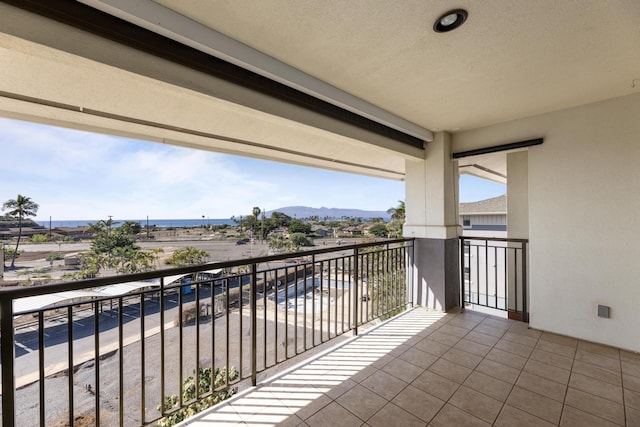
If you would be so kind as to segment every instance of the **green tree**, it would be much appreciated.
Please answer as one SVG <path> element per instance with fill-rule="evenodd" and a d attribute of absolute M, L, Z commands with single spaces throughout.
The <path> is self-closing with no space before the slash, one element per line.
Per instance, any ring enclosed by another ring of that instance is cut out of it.
<path fill-rule="evenodd" d="M 15 259 L 18 253 L 18 250 L 22 234 L 22 223 L 23 219 L 31 216 L 35 216 L 39 208 L 39 205 L 31 200 L 31 198 L 18 194 L 17 198 L 8 200 L 3 204 L 2 209 L 3 211 L 8 210 L 7 214 L 10 217 L 18 219 L 18 223 L 19 229 L 17 241 L 13 254 L 10 268 L 15 268 Z"/>
<path fill-rule="evenodd" d="M 385 224 L 383 223 L 377 223 L 369 229 L 369 233 L 374 235 L 377 237 L 386 237 L 388 232 L 387 233 L 387 228 Z"/>
<path fill-rule="evenodd" d="M 285 227 L 287 227 L 290 223 L 292 219 L 291 217 L 281 212 L 272 212 L 271 216 L 270 218 L 274 228 Z"/>
<path fill-rule="evenodd" d="M 166 263 L 177 267 L 181 267 L 191 265 L 195 265 L 202 264 L 206 263 L 210 255 L 205 251 L 192 247 L 187 247 L 185 248 L 176 250 L 169 259 L 167 259 Z"/>
<path fill-rule="evenodd" d="M 296 233 L 309 234 L 311 230 L 311 225 L 301 220 L 297 219 L 293 219 L 289 224 L 288 228 L 290 233 Z"/>
<path fill-rule="evenodd" d="M 402 237 L 403 233 L 403 227 L 405 220 L 406 209 L 404 201 L 399 201 L 398 207 L 388 209 L 387 211 L 391 216 L 391 220 L 387 226 L 389 233 L 390 237 Z"/>
<path fill-rule="evenodd" d="M 292 233 L 289 238 L 293 246 L 295 251 L 298 251 L 300 247 L 305 246 L 313 246 L 313 241 L 303 233 Z"/>
<path fill-rule="evenodd" d="M 131 228 L 127 225 L 120 227 L 114 227 L 115 223 L 110 217 L 108 220 L 101 220 L 90 226 L 89 230 L 94 233 L 94 237 L 91 243 L 91 251 L 95 254 L 102 255 L 106 255 L 106 261 L 105 266 L 109 268 L 117 268 L 122 262 L 121 258 L 130 250 L 136 251 L 140 249 L 136 244 Z"/>

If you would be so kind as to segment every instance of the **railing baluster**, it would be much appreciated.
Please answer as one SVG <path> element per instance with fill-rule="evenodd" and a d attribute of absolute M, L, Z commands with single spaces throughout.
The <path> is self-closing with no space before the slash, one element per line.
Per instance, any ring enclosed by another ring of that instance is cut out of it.
<path fill-rule="evenodd" d="M 354 317 L 354 335 L 358 336 L 358 293 L 359 271 L 359 250 L 356 246 L 354 249 L 354 299 L 353 303 Z"/>
<path fill-rule="evenodd" d="M 124 349 L 123 340 L 123 298 L 119 296 L 118 301 L 118 351 L 119 359 L 118 357 L 119 373 L 119 417 L 120 425 L 123 426 L 124 424 L 124 357 L 123 353 Z"/>
<path fill-rule="evenodd" d="M 257 291 L 256 287 L 257 279 L 257 267 L 256 263 L 251 263 L 250 291 L 251 295 L 250 299 L 251 321 L 251 381 L 253 386 L 255 386 L 257 382 L 257 330 L 256 332 L 257 324 Z"/>
<path fill-rule="evenodd" d="M 73 346 L 73 315 L 72 306 L 67 307 L 67 329 L 68 351 L 68 387 L 69 419 L 69 424 L 71 427 L 74 423 L 74 394 L 73 390 L 74 380 Z"/>
<path fill-rule="evenodd" d="M 44 313 L 41 309 L 38 313 L 38 343 L 39 353 L 38 357 L 39 371 L 39 395 L 40 425 L 41 427 L 45 426 L 45 375 L 44 377 L 45 369 L 45 354 L 44 325 Z M 96 386 L 98 385 L 98 381 L 96 379 Z"/>
<path fill-rule="evenodd" d="M 145 330 L 146 329 L 145 322 L 146 313 L 145 300 L 145 293 L 140 294 L 140 345 L 141 367 L 141 377 L 140 410 L 141 424 L 145 425 L 146 391 L 146 363 Z"/>

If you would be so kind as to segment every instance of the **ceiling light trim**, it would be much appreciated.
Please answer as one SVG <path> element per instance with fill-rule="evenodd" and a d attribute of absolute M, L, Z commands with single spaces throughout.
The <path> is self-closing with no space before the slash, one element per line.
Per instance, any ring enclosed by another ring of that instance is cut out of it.
<path fill-rule="evenodd" d="M 428 142 L 433 140 L 433 132 L 365 101 L 229 37 L 192 20 L 150 0 L 141 0 L 133 2 L 129 0 L 79 0 L 80 2 L 109 14 L 236 65 L 359 115 L 399 131 Z"/>

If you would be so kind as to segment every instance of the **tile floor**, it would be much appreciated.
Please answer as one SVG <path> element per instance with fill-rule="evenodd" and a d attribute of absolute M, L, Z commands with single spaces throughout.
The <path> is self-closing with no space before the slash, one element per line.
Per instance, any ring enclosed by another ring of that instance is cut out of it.
<path fill-rule="evenodd" d="M 640 354 L 531 329 L 526 324 L 469 311 L 447 314 L 416 308 L 393 319 L 324 354 L 320 355 L 189 421 L 189 427 L 238 426 L 479 426 L 640 426 Z"/>

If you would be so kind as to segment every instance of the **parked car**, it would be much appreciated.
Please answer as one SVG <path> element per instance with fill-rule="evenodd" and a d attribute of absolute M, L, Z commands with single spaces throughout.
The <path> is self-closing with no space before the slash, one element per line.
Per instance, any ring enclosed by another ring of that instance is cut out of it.
<path fill-rule="evenodd" d="M 248 238 L 243 238 L 236 241 L 237 246 L 238 245 L 242 245 L 246 244 L 250 242 L 250 239 Z"/>

